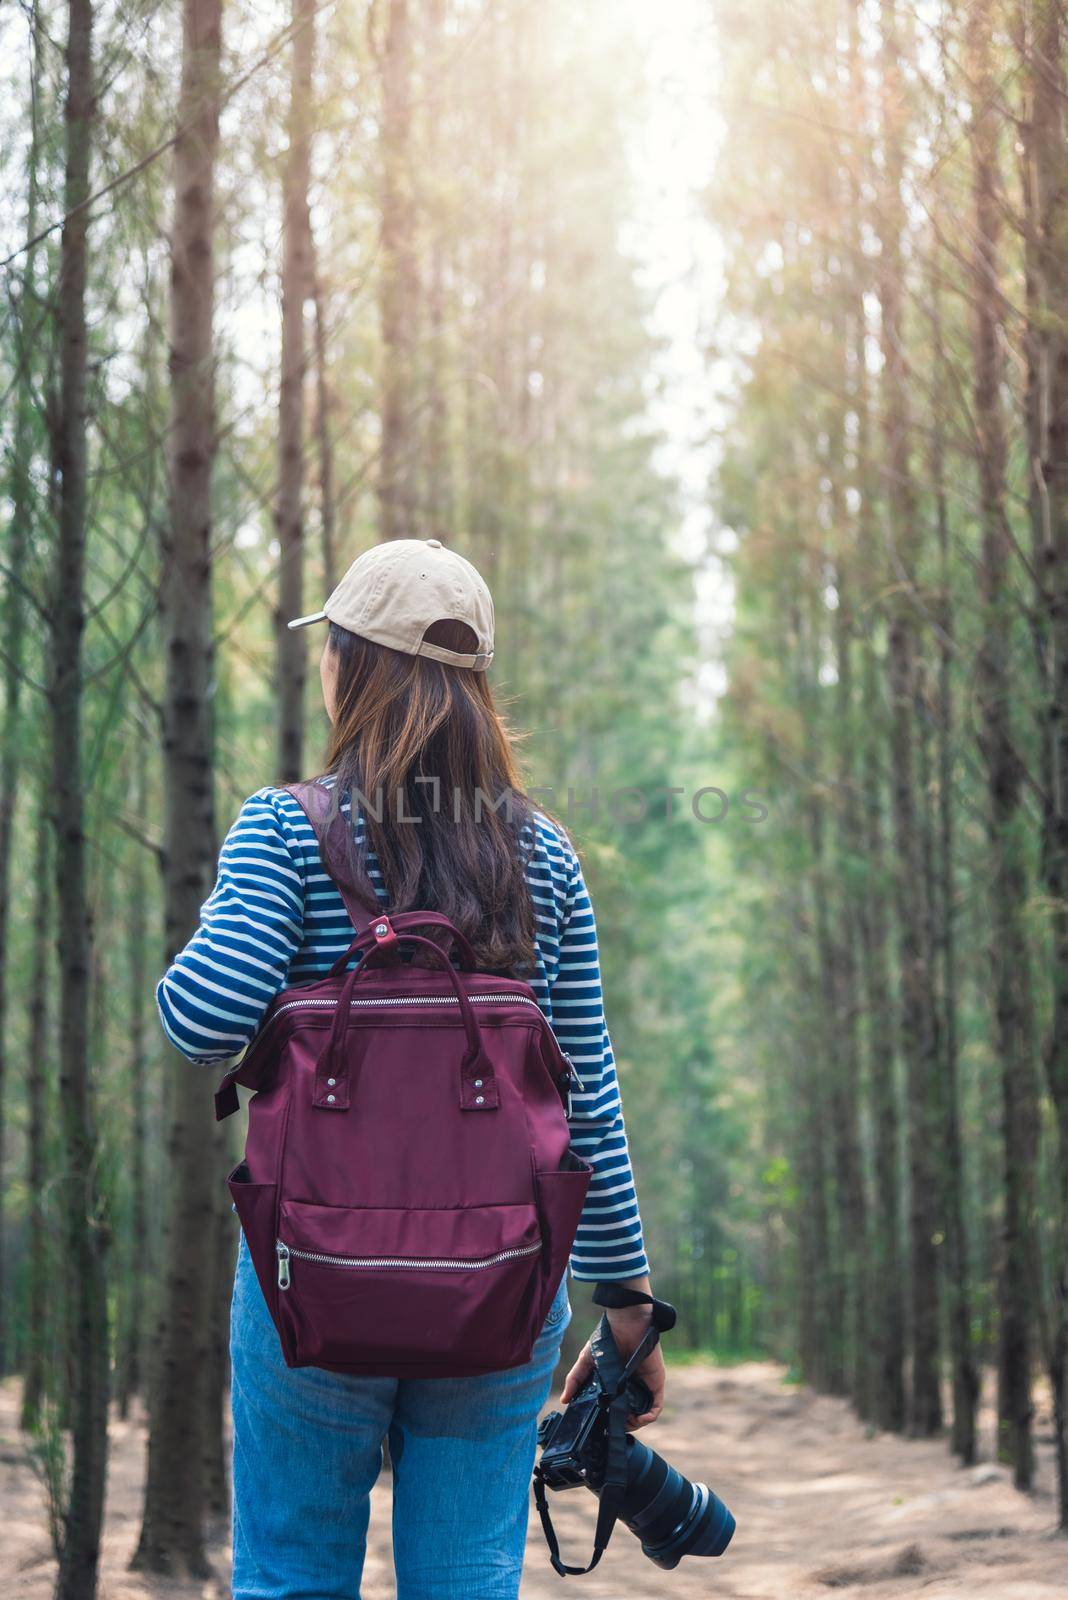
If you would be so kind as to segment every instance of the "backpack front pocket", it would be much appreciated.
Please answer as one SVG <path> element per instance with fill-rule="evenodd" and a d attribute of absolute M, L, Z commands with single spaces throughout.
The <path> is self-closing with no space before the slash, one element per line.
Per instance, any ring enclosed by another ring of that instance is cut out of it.
<path fill-rule="evenodd" d="M 459 1371 L 499 1370 L 528 1357 L 540 1278 L 541 1237 L 535 1205 L 525 1204 L 427 1210 L 353 1209 L 283 1201 L 276 1244 L 278 1316 L 291 1363 L 397 1375 L 447 1364 Z"/>

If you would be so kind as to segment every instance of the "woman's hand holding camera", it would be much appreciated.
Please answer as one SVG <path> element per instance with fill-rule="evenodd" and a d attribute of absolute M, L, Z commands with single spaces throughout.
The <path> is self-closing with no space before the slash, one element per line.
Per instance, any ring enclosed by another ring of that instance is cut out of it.
<path fill-rule="evenodd" d="M 652 1308 L 646 1304 L 607 1309 L 605 1313 L 621 1358 L 624 1364 L 645 1335 L 652 1317 Z M 628 1416 L 627 1427 L 630 1432 L 655 1422 L 662 1412 L 666 1380 L 666 1370 L 661 1346 L 658 1340 L 653 1350 L 635 1370 L 634 1375 L 648 1387 L 652 1397 L 650 1408 L 638 1416 Z M 561 1399 L 564 1405 L 569 1404 L 594 1374 L 594 1363 L 588 1341 L 566 1377 Z M 652 1293 L 648 1276 L 625 1281 L 624 1286 L 646 1294 Z"/>

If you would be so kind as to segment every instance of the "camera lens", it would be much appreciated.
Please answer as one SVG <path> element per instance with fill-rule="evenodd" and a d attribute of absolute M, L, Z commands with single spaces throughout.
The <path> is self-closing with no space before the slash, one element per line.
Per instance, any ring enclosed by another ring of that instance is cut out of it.
<path fill-rule="evenodd" d="M 718 1556 L 726 1549 L 735 1530 L 735 1521 L 729 1510 L 705 1484 L 691 1482 L 654 1451 L 632 1436 L 628 1436 L 628 1480 L 621 1519 L 641 1541 L 643 1553 L 663 1569 L 674 1569 L 684 1555 Z"/>

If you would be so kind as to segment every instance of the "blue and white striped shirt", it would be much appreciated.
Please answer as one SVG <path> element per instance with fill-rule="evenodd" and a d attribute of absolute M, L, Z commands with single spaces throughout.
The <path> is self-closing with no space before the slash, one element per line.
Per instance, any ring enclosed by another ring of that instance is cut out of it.
<path fill-rule="evenodd" d="M 353 929 L 340 894 L 322 866 L 315 834 L 300 804 L 284 790 L 265 786 L 245 801 L 223 844 L 215 887 L 202 909 L 199 928 L 159 982 L 156 997 L 164 1029 L 175 1047 L 194 1062 L 217 1063 L 236 1055 L 256 1035 L 270 1001 L 281 988 L 323 976 L 352 941 Z M 563 1049 L 570 1055 L 583 1085 L 574 1095 L 570 1127 L 574 1149 L 592 1163 L 594 1171 L 571 1257 L 572 1276 L 584 1280 L 628 1278 L 648 1271 L 611 1043 L 604 1018 L 595 919 L 578 858 L 562 830 L 538 812 L 535 816 L 536 844 L 526 871 L 536 918 L 536 968 L 526 976 Z M 368 873 L 385 907 L 386 893 L 372 856 Z"/>

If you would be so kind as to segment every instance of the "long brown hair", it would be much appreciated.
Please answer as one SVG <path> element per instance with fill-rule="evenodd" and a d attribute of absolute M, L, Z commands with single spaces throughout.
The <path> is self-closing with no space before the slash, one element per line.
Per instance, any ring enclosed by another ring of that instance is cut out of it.
<path fill-rule="evenodd" d="M 507 728 L 495 704 L 485 673 L 395 651 L 330 623 L 329 642 L 337 668 L 334 718 L 326 756 L 327 771 L 335 775 L 337 788 L 364 817 L 362 840 L 354 862 L 357 880 L 372 900 L 366 858 L 373 852 L 393 910 L 436 910 L 447 916 L 468 937 L 483 968 L 502 972 L 526 969 L 534 960 L 534 913 L 524 869 L 533 841 L 531 806 L 523 793 Z M 472 649 L 464 623 L 440 622 L 427 635 L 433 643 L 462 652 Z"/>

